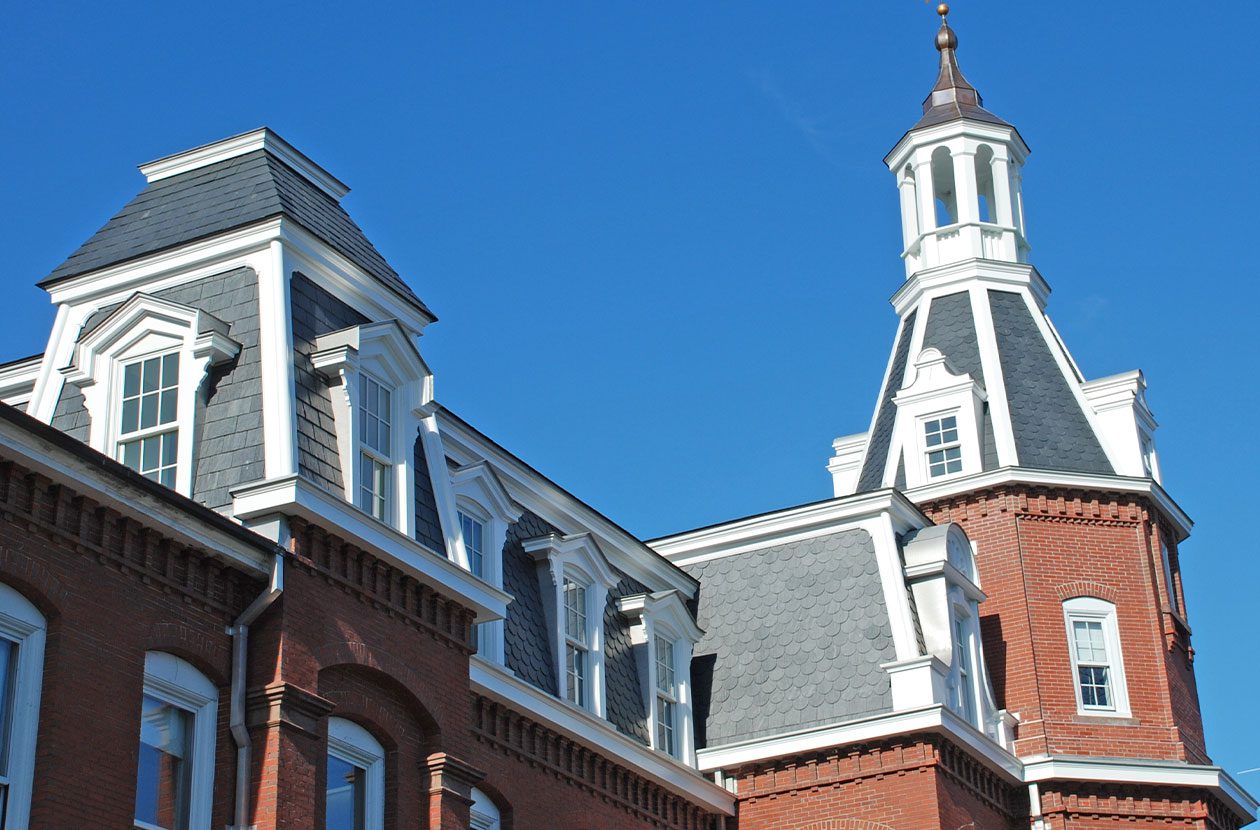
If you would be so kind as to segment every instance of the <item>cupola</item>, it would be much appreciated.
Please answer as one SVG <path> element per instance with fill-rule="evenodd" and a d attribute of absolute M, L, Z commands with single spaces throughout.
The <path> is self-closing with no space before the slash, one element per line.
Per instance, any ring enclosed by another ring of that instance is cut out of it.
<path fill-rule="evenodd" d="M 1028 254 L 1019 175 L 1029 150 L 1015 128 L 984 108 L 980 94 L 963 76 L 957 59 L 958 37 L 946 20 L 950 8 L 942 3 L 938 8 L 942 23 L 934 41 L 941 60 L 937 82 L 923 103 L 923 116 L 884 159 L 900 189 L 906 275 L 973 258 L 1024 263 Z"/>

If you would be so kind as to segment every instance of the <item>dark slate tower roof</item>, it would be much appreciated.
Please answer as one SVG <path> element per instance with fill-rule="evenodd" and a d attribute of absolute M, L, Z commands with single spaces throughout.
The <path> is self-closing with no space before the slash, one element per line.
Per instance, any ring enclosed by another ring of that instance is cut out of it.
<path fill-rule="evenodd" d="M 282 215 L 297 223 L 349 259 L 396 294 L 433 317 L 421 300 L 391 267 L 332 194 L 346 191 L 342 185 L 331 191 L 318 185 L 270 150 L 264 147 L 163 178 L 152 177 L 147 186 L 40 284 L 42 288 L 74 276 Z M 263 131 L 275 146 L 289 147 L 268 130 Z"/>
<path fill-rule="evenodd" d="M 945 6 L 941 26 L 936 36 L 936 47 L 940 54 L 940 68 L 938 78 L 931 92 L 923 102 L 923 116 L 913 129 L 918 129 L 963 118 L 1006 126 L 1011 125 L 984 108 L 981 96 L 962 74 L 956 55 L 958 38 L 945 19 L 948 10 Z"/>

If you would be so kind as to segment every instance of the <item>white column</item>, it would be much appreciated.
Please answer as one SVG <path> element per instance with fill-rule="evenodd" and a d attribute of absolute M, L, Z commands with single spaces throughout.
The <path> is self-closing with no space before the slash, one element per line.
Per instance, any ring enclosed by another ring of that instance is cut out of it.
<path fill-rule="evenodd" d="M 931 172 L 931 154 L 920 150 L 912 163 L 915 181 L 915 189 L 919 206 L 918 216 L 921 221 L 920 233 L 924 233 L 937 227 L 934 194 L 934 188 Z"/>
<path fill-rule="evenodd" d="M 960 147 L 952 150 L 955 184 L 955 196 L 958 214 L 957 221 L 961 224 L 973 224 L 979 222 L 979 217 L 974 148 Z"/>
<path fill-rule="evenodd" d="M 294 359 L 290 299 L 290 277 L 286 263 L 283 242 L 272 239 L 267 257 L 257 266 L 260 323 L 259 334 L 259 347 L 261 362 L 261 384 L 263 400 L 264 467 L 266 478 L 272 479 L 297 473 Z"/>
<path fill-rule="evenodd" d="M 899 177 L 899 185 L 903 232 L 903 246 L 905 250 L 910 249 L 916 242 L 920 233 L 921 224 L 919 219 L 915 178 L 912 170 L 911 175 L 907 177 L 904 172 Z"/>
<path fill-rule="evenodd" d="M 996 223 L 1004 227 L 1014 227 L 1015 223 L 1011 195 L 1010 170 L 1010 161 L 1001 145 L 995 152 L 991 162 L 995 201 L 994 216 Z"/>

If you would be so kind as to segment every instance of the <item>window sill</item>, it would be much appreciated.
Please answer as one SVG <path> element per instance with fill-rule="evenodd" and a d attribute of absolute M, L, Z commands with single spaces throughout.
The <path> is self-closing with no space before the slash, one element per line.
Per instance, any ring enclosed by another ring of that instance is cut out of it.
<path fill-rule="evenodd" d="M 1073 716 L 1071 722 L 1087 724 L 1094 726 L 1101 725 L 1127 727 L 1141 726 L 1141 721 L 1127 713 L 1099 711 L 1078 710 Z"/>

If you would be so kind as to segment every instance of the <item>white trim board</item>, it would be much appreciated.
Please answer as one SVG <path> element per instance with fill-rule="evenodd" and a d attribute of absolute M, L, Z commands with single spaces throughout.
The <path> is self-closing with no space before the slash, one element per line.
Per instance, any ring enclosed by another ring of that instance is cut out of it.
<path fill-rule="evenodd" d="M 345 537 L 400 568 L 413 577 L 476 612 L 476 622 L 487 622 L 505 617 L 507 604 L 512 600 L 511 595 L 474 576 L 441 553 L 434 551 L 391 527 L 372 518 L 341 498 L 298 476 L 294 475 L 238 487 L 232 490 L 234 515 L 239 520 L 278 515 L 292 515 Z"/>
<path fill-rule="evenodd" d="M 700 776 L 697 771 L 663 753 L 644 746 L 618 732 L 610 723 L 593 715 L 588 711 L 562 701 L 512 676 L 502 668 L 474 655 L 470 660 L 470 676 L 472 688 L 521 712 L 536 717 L 543 723 L 601 754 L 607 755 L 674 793 L 726 816 L 734 816 L 735 798 L 733 794 Z"/>
<path fill-rule="evenodd" d="M 552 482 L 447 410 L 439 408 L 437 415 L 447 455 L 462 466 L 484 460 L 490 461 L 514 501 L 569 534 L 590 532 L 613 567 L 653 590 L 676 589 L 691 599 L 698 592 L 698 582 L 656 554 L 644 543 Z"/>

